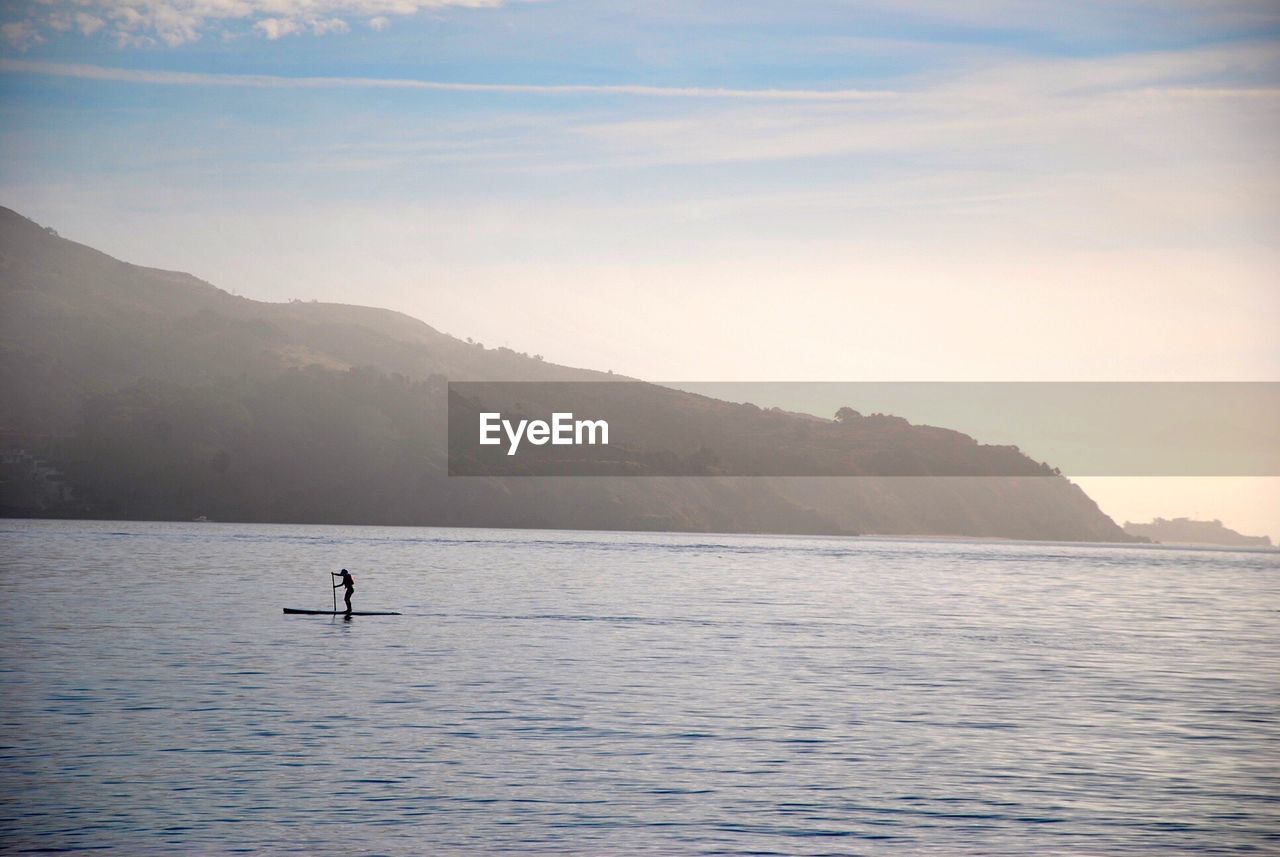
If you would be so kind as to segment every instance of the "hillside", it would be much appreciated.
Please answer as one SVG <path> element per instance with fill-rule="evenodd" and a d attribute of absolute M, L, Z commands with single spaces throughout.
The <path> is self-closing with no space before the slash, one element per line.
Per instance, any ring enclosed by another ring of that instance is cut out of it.
<path fill-rule="evenodd" d="M 271 304 L 234 296 L 189 275 L 135 266 L 67 240 L 7 209 L 0 209 L 0 425 L 5 453 L 1 502 L 6 513 L 173 519 L 204 515 L 217 520 L 463 525 L 804 533 L 891 533 L 1097 540 L 1131 540 L 1078 487 L 1009 447 L 986 447 L 961 434 L 883 416 L 842 422 L 741 406 L 645 384 L 626 385 L 609 406 L 638 422 L 643 417 L 659 454 L 646 451 L 639 461 L 654 462 L 678 449 L 689 425 L 717 432 L 718 446 L 700 476 L 582 477 L 448 476 L 448 381 L 603 381 L 617 376 L 552 364 L 505 349 L 488 349 L 457 339 L 403 314 L 364 307 L 317 303 Z M 728 477 L 715 473 L 909 473 L 913 478 Z M 788 467 L 770 471 L 760 463 L 782 460 Z"/>
<path fill-rule="evenodd" d="M 1245 547 L 1272 547 L 1272 542 L 1269 536 L 1247 536 L 1225 526 L 1221 520 L 1201 521 L 1183 517 L 1171 519 L 1155 518 L 1149 523 L 1124 522 L 1123 529 L 1130 535 L 1165 544 L 1188 544 Z"/>

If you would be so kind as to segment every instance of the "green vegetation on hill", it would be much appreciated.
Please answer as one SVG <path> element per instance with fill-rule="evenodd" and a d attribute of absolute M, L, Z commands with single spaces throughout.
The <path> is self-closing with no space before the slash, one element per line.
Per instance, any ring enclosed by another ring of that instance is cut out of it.
<path fill-rule="evenodd" d="M 60 237 L 6 208 L 0 211 L 0 427 L 6 449 L 0 503 L 9 514 L 73 514 L 109 517 L 233 520 L 824 533 L 865 532 L 1101 540 L 1128 539 L 1077 487 L 1009 447 L 985 447 L 960 434 L 885 417 L 844 416 L 839 422 L 737 405 L 644 384 L 610 403 L 619 415 L 644 424 L 655 445 L 677 450 L 689 425 L 721 431 L 723 445 L 705 461 L 709 475 L 729 456 L 778 459 L 823 474 L 829 461 L 891 460 L 918 478 L 650 477 L 449 477 L 447 451 L 448 381 L 601 381 L 618 376 L 560 366 L 505 349 L 489 349 L 452 337 L 399 313 L 362 307 L 315 303 L 270 304 L 236 297 L 188 275 L 133 266 Z M 31 461 L 60 473 L 70 490 L 30 490 Z M 938 472 L 989 473 L 994 461 L 1002 477 L 935 477 Z"/>

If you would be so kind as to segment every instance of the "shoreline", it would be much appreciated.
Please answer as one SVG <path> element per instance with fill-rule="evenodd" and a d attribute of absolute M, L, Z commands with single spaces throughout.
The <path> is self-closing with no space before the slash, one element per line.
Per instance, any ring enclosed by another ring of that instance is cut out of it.
<path fill-rule="evenodd" d="M 1123 548 L 1255 553 L 1262 554 L 1280 553 L 1280 547 L 1238 546 L 1188 543 L 1118 542 L 1051 539 L 1024 539 L 940 534 L 936 535 L 874 533 L 855 534 L 824 534 L 660 530 L 629 530 L 507 527 L 426 524 L 422 525 L 400 524 L 257 522 L 229 521 L 191 521 L 152 519 L 68 518 L 0 516 L 0 522 L 53 522 L 109 524 L 135 524 L 204 527 L 218 526 L 231 527 L 346 528 L 421 530 L 443 530 L 562 534 L 743 538 L 757 538 L 777 540 L 832 540 L 866 542 L 897 542 L 953 544 L 994 544 Z"/>

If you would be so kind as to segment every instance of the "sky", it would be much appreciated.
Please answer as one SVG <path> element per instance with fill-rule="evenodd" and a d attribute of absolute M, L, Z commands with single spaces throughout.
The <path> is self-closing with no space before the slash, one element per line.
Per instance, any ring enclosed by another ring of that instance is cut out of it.
<path fill-rule="evenodd" d="M 1280 5 L 1270 0 L 880 2 L 376 0 L 0 0 L 0 202 L 69 237 L 135 263 L 188 271 L 231 291 L 262 300 L 315 299 L 393 307 L 452 334 L 573 364 L 666 381 L 967 380 L 1280 380 L 1280 145 Z M 1280 490 L 1272 479 L 1212 487 L 1207 483 L 1081 483 L 1117 519 L 1197 513 L 1280 538 Z"/>

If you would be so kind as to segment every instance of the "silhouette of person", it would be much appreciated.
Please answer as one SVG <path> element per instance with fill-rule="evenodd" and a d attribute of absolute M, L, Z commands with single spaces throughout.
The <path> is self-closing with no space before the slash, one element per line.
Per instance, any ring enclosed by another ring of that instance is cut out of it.
<path fill-rule="evenodd" d="M 334 590 L 341 586 L 345 590 L 344 594 L 345 612 L 349 615 L 352 611 L 352 606 L 351 601 L 355 586 L 355 581 L 353 576 L 345 568 L 339 573 L 331 573 L 332 576 L 341 578 L 338 582 L 334 584 Z"/>

